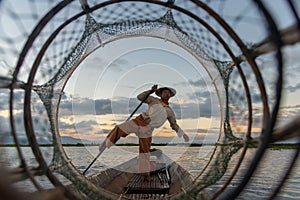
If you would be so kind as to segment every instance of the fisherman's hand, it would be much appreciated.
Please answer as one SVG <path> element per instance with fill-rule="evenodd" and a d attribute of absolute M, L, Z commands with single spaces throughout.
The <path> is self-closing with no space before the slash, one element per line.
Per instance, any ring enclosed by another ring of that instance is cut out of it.
<path fill-rule="evenodd" d="M 158 85 L 153 85 L 151 90 L 152 92 L 156 92 L 156 91 L 158 87 Z"/>
<path fill-rule="evenodd" d="M 186 134 L 184 134 L 183 137 L 185 142 L 189 142 L 189 136 Z"/>

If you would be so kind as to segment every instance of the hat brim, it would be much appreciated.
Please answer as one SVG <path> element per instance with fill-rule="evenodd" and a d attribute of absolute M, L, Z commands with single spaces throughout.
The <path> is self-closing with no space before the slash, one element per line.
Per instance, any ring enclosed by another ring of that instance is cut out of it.
<path fill-rule="evenodd" d="M 176 90 L 170 87 L 161 87 L 163 88 L 158 88 L 160 89 L 156 90 L 155 94 L 160 97 L 161 97 L 162 91 L 165 90 L 169 90 L 170 92 L 170 96 L 172 97 L 176 95 Z"/>

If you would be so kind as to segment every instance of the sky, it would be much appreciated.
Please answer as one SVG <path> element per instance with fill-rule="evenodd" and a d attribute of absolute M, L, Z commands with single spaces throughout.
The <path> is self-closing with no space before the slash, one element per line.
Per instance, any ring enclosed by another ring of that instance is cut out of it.
<path fill-rule="evenodd" d="M 209 67 L 205 61 L 197 59 L 187 51 L 171 42 L 160 38 L 144 37 L 136 37 L 134 38 L 124 38 L 107 44 L 94 50 L 79 65 L 68 81 L 64 89 L 62 98 L 59 108 L 59 128 L 61 136 L 68 136 L 81 139 L 87 139 L 97 143 L 101 142 L 106 135 L 115 125 L 125 121 L 139 103 L 135 98 L 140 92 L 150 89 L 153 84 L 161 86 L 169 86 L 175 88 L 178 94 L 170 100 L 171 106 L 174 110 L 179 124 L 191 138 L 190 143 L 214 143 L 218 140 L 222 121 L 222 101 L 218 97 L 216 87 L 221 87 L 207 71 Z M 284 49 L 285 69 L 282 101 L 279 122 L 283 123 L 300 114 L 299 98 L 300 94 L 300 71 L 299 58 L 300 48 L 298 44 Z M 243 40 L 249 43 L 257 42 L 265 37 L 264 23 L 255 21 L 255 12 L 248 7 L 251 1 L 230 0 L 223 9 L 223 14 L 228 20 L 232 20 L 232 25 Z M 243 137 L 246 130 L 247 117 L 245 100 L 242 100 L 232 95 L 233 131 L 239 136 Z M 260 65 L 270 100 L 274 97 L 274 84 L 276 83 L 274 70 L 275 64 L 273 55 L 266 55 L 257 60 Z M 280 28 L 285 28 L 293 24 L 291 13 L 286 11 L 287 7 L 284 0 L 264 1 L 271 9 L 275 20 Z M 26 34 L 20 30 L 33 27 L 24 14 L 24 25 L 8 20 L 10 16 L 0 15 L 1 27 L 6 27 L 4 32 L 0 33 L 0 39 L 4 35 L 9 35 L 17 40 Z M 43 132 L 49 129 L 46 112 L 38 96 L 34 92 L 32 98 L 33 104 L 32 108 L 37 132 Z M 0 95 L 2 103 L 0 107 L 0 125 L 2 133 L 9 135 L 8 104 L 9 90 L 1 89 Z M 154 131 L 154 142 L 182 142 L 171 129 L 167 123 L 161 128 Z M 24 93 L 18 89 L 15 93 L 15 107 L 14 111 L 17 123 L 17 130 L 24 135 L 24 128 L 22 124 L 22 108 Z M 13 53 L 9 56 L 4 58 L 0 55 L 0 76 L 6 76 L 11 69 L 16 58 Z M 261 107 L 258 102 L 254 102 L 254 125 L 252 130 L 255 134 L 260 132 L 261 124 Z M 245 64 L 244 69 L 250 82 L 254 100 L 258 99 L 259 92 L 251 71 Z M 231 94 L 243 94 L 240 87 L 240 80 L 237 73 L 233 71 L 232 80 L 234 84 L 230 85 Z M 246 17 L 244 21 L 232 18 L 235 14 L 240 15 L 244 12 Z M 1 49 L 18 48 L 8 45 L 1 40 Z M 133 136 L 121 141 L 124 142 L 136 142 L 136 138 Z M 27 8 L 23 2 L 16 5 L 16 10 Z M 41 139 L 48 140 L 50 135 L 41 134 Z M 220 5 L 217 0 L 210 4 L 216 8 Z M 36 6 L 36 10 L 46 13 L 43 7 Z M 143 112 L 147 107 L 143 105 L 136 114 Z M 21 71 L 21 80 L 23 74 L 28 75 L 27 71 Z M 37 82 L 41 84 L 44 79 L 37 78 Z M 297 9 L 299 5 L 297 1 Z"/>
<path fill-rule="evenodd" d="M 175 111 L 180 125 L 189 132 L 203 134 L 208 130 L 219 130 L 220 118 L 220 111 L 212 108 L 218 108 L 217 100 L 211 102 L 210 98 L 217 99 L 216 92 L 207 73 L 201 64 L 192 56 L 182 49 L 170 42 L 155 38 L 130 38 L 108 44 L 103 48 L 99 48 L 84 60 L 76 70 L 68 82 L 64 90 L 67 104 L 72 102 L 72 108 L 73 120 L 94 124 L 96 134 L 90 132 L 92 138 L 103 137 L 114 125 L 122 122 L 131 114 L 139 102 L 136 100 L 136 96 L 143 91 L 151 89 L 152 85 L 157 84 L 161 87 L 164 86 L 169 86 L 174 88 L 178 91 L 176 96 L 170 100 Z M 171 131 L 167 122 L 164 127 L 153 134 L 156 136 L 165 136 L 167 137 L 176 136 L 176 133 Z M 76 128 L 79 137 L 83 137 L 87 135 L 82 125 L 86 128 L 86 124 L 77 124 Z M 136 113 L 138 114 L 147 109 L 145 105 Z M 63 109 L 60 109 L 60 116 L 64 117 Z M 61 126 L 68 124 L 67 119 Z M 217 139 L 217 131 L 213 138 Z M 200 129 L 198 124 L 203 124 Z"/>

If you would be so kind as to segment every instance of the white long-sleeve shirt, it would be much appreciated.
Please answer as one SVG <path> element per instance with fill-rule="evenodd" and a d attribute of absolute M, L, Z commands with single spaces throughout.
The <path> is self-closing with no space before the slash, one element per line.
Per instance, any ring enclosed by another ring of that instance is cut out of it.
<path fill-rule="evenodd" d="M 172 129 L 176 132 L 179 137 L 181 137 L 184 135 L 184 131 L 180 128 L 176 121 L 176 119 L 175 115 L 173 111 L 169 106 L 170 105 L 164 105 L 163 107 L 163 103 L 162 100 L 156 97 L 150 96 L 144 101 L 148 104 L 148 108 L 147 111 L 143 112 L 142 115 L 143 119 L 147 122 L 148 122 L 151 127 L 156 128 L 160 127 L 168 120 Z M 149 94 L 150 90 L 146 91 L 145 91 L 137 96 L 138 99 L 142 101 L 145 97 Z"/>

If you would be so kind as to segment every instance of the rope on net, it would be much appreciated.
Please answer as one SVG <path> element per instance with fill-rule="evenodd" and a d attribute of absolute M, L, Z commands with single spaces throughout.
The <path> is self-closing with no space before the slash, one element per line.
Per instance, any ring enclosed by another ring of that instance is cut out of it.
<path fill-rule="evenodd" d="M 106 43 L 110 42 L 116 38 L 131 37 L 142 35 L 146 35 L 160 37 L 166 37 L 165 32 L 168 31 L 168 40 L 174 40 L 174 42 L 179 43 L 179 42 L 200 58 L 205 60 L 206 66 L 210 67 L 208 71 L 212 73 L 215 77 L 218 70 L 222 72 L 221 76 L 222 76 L 223 83 L 228 83 L 229 72 L 226 72 L 224 62 L 218 62 L 209 57 L 197 43 L 194 39 L 190 37 L 179 28 L 172 16 L 172 13 L 169 9 L 164 16 L 156 20 L 134 21 L 128 21 L 106 25 L 100 24 L 88 14 L 85 25 L 85 30 L 78 44 L 74 48 L 65 61 L 56 75 L 48 82 L 40 86 L 35 86 L 34 89 L 38 93 L 46 108 L 50 119 L 53 136 L 53 141 L 60 141 L 56 138 L 59 135 L 55 117 L 57 116 L 55 108 L 57 107 L 58 102 L 54 104 L 56 100 L 55 97 L 51 91 L 57 91 L 61 90 L 60 83 L 64 81 L 71 75 L 78 63 L 98 46 L 102 47 Z M 54 153 L 51 165 L 52 170 L 62 167 L 64 168 L 58 170 L 61 173 L 74 183 L 81 187 L 83 191 L 90 190 L 91 185 L 83 186 L 82 182 L 83 182 L 82 178 L 72 176 L 77 172 L 70 170 L 73 167 L 64 167 L 69 165 L 67 161 L 67 157 L 61 155 L 64 155 L 64 150 L 58 145 L 54 145 Z M 234 137 L 228 127 L 225 132 L 225 137 L 232 139 Z M 223 174 L 226 169 L 227 168 L 223 168 L 224 170 L 220 170 L 214 171 Z M 221 161 L 228 163 L 229 159 L 219 159 L 219 163 Z M 220 177 L 222 176 L 212 173 L 211 177 Z M 206 186 L 210 185 L 210 182 L 206 182 Z M 225 119 L 225 123 L 229 124 L 228 120 Z M 214 66 L 217 62 L 222 64 Z M 171 33 L 174 33 L 172 38 L 170 37 Z M 215 71 L 211 68 L 216 67 Z M 166 26 L 167 30 L 163 30 Z M 91 198 L 95 198 L 94 196 L 90 196 Z M 226 61 L 225 64 L 229 64 Z M 206 179 L 203 180 L 205 183 Z"/>

